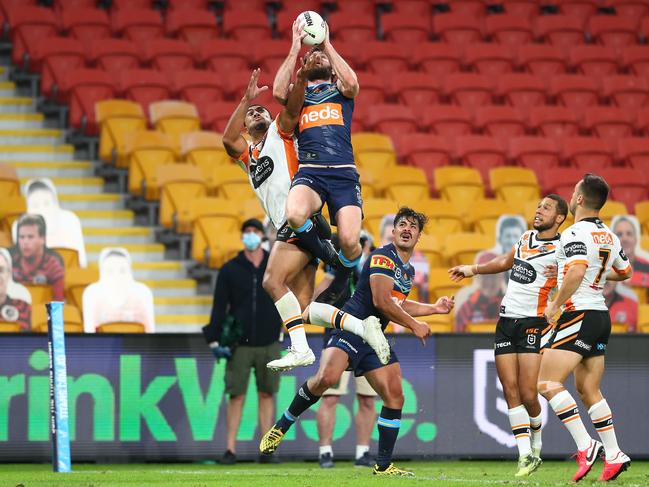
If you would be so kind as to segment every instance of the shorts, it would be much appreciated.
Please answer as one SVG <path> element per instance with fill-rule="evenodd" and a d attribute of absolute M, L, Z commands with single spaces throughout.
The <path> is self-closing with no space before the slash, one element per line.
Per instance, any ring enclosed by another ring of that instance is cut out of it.
<path fill-rule="evenodd" d="M 362 205 L 361 186 L 358 173 L 354 168 L 314 168 L 310 167 L 306 168 L 300 167 L 293 180 L 291 188 L 298 185 L 304 185 L 315 191 L 320 197 L 323 203 L 328 205 L 330 217 L 330 223 L 334 226 L 336 223 L 335 216 L 340 209 L 346 206 L 356 206 L 362 209 Z"/>
<path fill-rule="evenodd" d="M 276 239 L 277 241 L 289 243 L 308 253 L 309 252 L 303 245 L 295 233 L 291 228 L 287 221 L 278 229 Z M 329 240 L 331 237 L 331 228 L 321 213 L 318 213 L 311 218 L 316 228 L 317 233 L 322 239 Z M 317 258 L 313 256 L 312 260 L 306 265 L 313 265 L 317 266 L 319 262 Z"/>
<path fill-rule="evenodd" d="M 345 371 L 339 380 L 337 384 L 326 390 L 322 395 L 325 396 L 342 396 L 347 395 L 351 376 L 351 371 Z M 365 377 L 362 376 L 354 378 L 356 394 L 364 396 L 373 397 L 379 396 L 371 386 Z"/>
<path fill-rule="evenodd" d="M 279 388 L 280 376 L 278 372 L 272 371 L 265 366 L 270 361 L 280 358 L 282 346 L 278 341 L 269 345 L 256 347 L 246 346 L 239 346 L 235 348 L 233 355 L 227 362 L 225 374 L 225 393 L 232 396 L 237 396 L 244 395 L 247 391 L 251 368 L 254 369 L 257 391 L 272 394 L 276 394 Z"/>
<path fill-rule="evenodd" d="M 555 328 L 555 333 L 549 344 L 549 348 L 572 351 L 580 354 L 585 358 L 593 356 L 604 355 L 606 350 L 611 331 L 611 319 L 608 311 L 592 310 L 572 311 L 562 313 Z"/>
<path fill-rule="evenodd" d="M 363 339 L 356 335 L 342 330 L 333 330 L 330 337 L 325 346 L 325 348 L 335 347 L 345 352 L 349 358 L 349 366 L 347 370 L 353 371 L 356 377 L 361 376 L 368 372 L 385 366 L 379 359 L 374 351 Z M 398 363 L 398 358 L 392 349 L 388 365 L 394 363 Z"/>
<path fill-rule="evenodd" d="M 518 318 L 500 317 L 496 326 L 494 351 L 496 355 L 515 353 L 534 353 L 538 354 L 546 343 L 552 328 L 544 317 L 534 317 Z"/>

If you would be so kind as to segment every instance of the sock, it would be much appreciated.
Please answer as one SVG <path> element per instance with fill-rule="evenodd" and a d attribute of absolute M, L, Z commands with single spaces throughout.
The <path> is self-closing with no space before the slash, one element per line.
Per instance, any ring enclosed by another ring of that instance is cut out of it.
<path fill-rule="evenodd" d="M 309 320 L 311 324 L 328 328 L 333 328 L 348 331 L 363 338 L 364 325 L 361 320 L 331 305 L 322 303 L 313 302 L 309 307 Z"/>
<path fill-rule="evenodd" d="M 291 227 L 300 241 L 312 255 L 329 264 L 335 264 L 335 262 L 331 262 L 333 257 L 333 248 L 329 249 L 323 240 L 318 235 L 316 228 L 311 219 L 308 219 L 303 225 L 298 228 Z"/>
<path fill-rule="evenodd" d="M 343 265 L 340 265 L 334 269 L 334 278 L 327 288 L 320 293 L 315 299 L 314 301 L 329 304 L 336 304 L 338 301 L 349 286 L 350 277 L 354 271 L 354 267 L 347 267 Z"/>
<path fill-rule="evenodd" d="M 295 295 L 290 291 L 274 303 L 284 324 L 289 334 L 291 340 L 291 344 L 294 349 L 300 352 L 304 352 L 310 349 L 308 344 L 302 318 L 300 305 Z"/>
<path fill-rule="evenodd" d="M 290 428 L 301 414 L 315 404 L 321 398 L 312 394 L 309 390 L 306 381 L 300 388 L 288 408 L 283 414 L 277 422 L 275 426 L 284 433 Z"/>
<path fill-rule="evenodd" d="M 578 409 L 575 400 L 567 390 L 563 390 L 552 398 L 549 403 L 557 416 L 564 424 L 573 438 L 577 446 L 578 450 L 583 450 L 589 447 L 591 439 L 580 417 Z"/>
<path fill-rule="evenodd" d="M 613 423 L 611 410 L 606 400 L 603 399 L 592 406 L 588 411 L 594 426 L 605 448 L 606 459 L 610 460 L 615 457 L 620 450 L 618 444 Z"/>
<path fill-rule="evenodd" d="M 324 446 L 320 446 L 319 449 L 319 457 L 328 453 L 329 454 L 333 457 L 333 453 L 332 446 L 330 445 L 326 445 Z"/>
<path fill-rule="evenodd" d="M 355 458 L 357 459 L 362 458 L 365 453 L 370 451 L 369 450 L 369 445 L 356 445 L 356 453 Z"/>
<path fill-rule="evenodd" d="M 401 409 L 393 409 L 383 406 L 377 421 L 379 434 L 379 440 L 377 462 L 378 467 L 382 470 L 388 467 L 391 463 L 393 450 L 399 433 L 401 414 Z"/>
<path fill-rule="evenodd" d="M 508 415 L 512 431 L 517 443 L 520 459 L 531 454 L 530 431 L 530 419 L 526 409 L 522 404 L 508 410 Z"/>
<path fill-rule="evenodd" d="M 338 253 L 338 257 L 343 266 L 348 269 L 352 269 L 356 268 L 359 262 L 362 255 L 362 251 L 355 259 L 351 260 L 347 259 L 344 255 L 341 249 Z"/>
<path fill-rule="evenodd" d="M 539 415 L 535 417 L 530 417 L 531 441 L 531 446 L 533 450 L 541 451 L 542 445 L 542 433 L 541 435 L 542 427 L 542 413 L 539 413 Z"/>

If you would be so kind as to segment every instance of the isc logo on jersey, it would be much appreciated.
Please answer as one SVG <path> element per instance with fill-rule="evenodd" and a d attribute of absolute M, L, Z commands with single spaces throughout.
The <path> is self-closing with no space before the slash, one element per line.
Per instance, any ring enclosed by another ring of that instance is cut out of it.
<path fill-rule="evenodd" d="M 344 123 L 341 104 L 335 103 L 325 103 L 317 105 L 309 106 L 303 108 L 300 116 L 299 129 L 301 131 L 311 128 L 326 125 L 344 125 Z"/>
<path fill-rule="evenodd" d="M 394 270 L 395 266 L 393 261 L 387 257 L 379 255 L 374 255 L 371 260 L 370 267 L 377 267 L 386 269 L 390 270 Z"/>

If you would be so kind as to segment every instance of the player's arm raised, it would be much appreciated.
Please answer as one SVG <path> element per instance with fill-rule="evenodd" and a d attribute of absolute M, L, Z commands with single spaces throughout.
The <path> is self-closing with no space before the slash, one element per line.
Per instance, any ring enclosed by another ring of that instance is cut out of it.
<path fill-rule="evenodd" d="M 305 96 L 305 90 L 307 83 L 307 77 L 309 72 L 315 65 L 315 61 L 313 56 L 309 56 L 306 62 L 301 59 L 301 67 L 298 71 L 296 77 L 296 81 L 289 93 L 285 108 L 281 111 L 278 120 L 280 130 L 284 133 L 292 133 L 298 123 Z"/>
<path fill-rule="evenodd" d="M 510 252 L 498 256 L 484 264 L 464 265 L 456 266 L 448 270 L 449 276 L 452 281 L 458 282 L 465 278 L 480 274 L 495 274 L 507 271 L 512 268 L 514 260 L 514 248 Z"/>
<path fill-rule="evenodd" d="M 373 304 L 383 315 L 393 322 L 410 329 L 411 331 L 425 343 L 425 338 L 430 335 L 430 329 L 427 324 L 417 320 L 410 315 L 398 304 L 392 298 L 391 292 L 394 286 L 394 280 L 388 276 L 380 274 L 375 274 L 370 276 L 370 285 L 372 293 Z"/>
<path fill-rule="evenodd" d="M 349 65 L 337 52 L 332 45 L 329 38 L 329 28 L 326 24 L 326 30 L 325 39 L 322 45 L 324 53 L 327 55 L 333 71 L 336 75 L 338 79 L 337 83 L 340 90 L 345 97 L 349 98 L 353 98 L 357 96 L 360 88 L 357 76 L 353 69 Z"/>
<path fill-rule="evenodd" d="M 293 24 L 292 29 L 292 44 L 288 55 L 278 70 L 273 83 L 273 96 L 281 105 L 286 105 L 290 88 L 291 77 L 298 58 L 302 43 L 302 39 L 307 35 L 303 30 L 303 25 L 296 20 Z"/>
<path fill-rule="evenodd" d="M 266 86 L 258 87 L 257 85 L 261 69 L 257 68 L 252 73 L 249 83 L 243 96 L 239 104 L 229 119 L 224 131 L 223 138 L 223 144 L 229 156 L 236 158 L 239 157 L 248 147 L 246 140 L 241 134 L 244 124 L 247 111 L 251 104 L 252 100 L 269 88 Z"/>

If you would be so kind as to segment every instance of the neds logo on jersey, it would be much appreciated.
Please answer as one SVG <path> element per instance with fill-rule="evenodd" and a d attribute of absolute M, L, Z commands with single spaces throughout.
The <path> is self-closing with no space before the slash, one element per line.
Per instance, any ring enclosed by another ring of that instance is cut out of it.
<path fill-rule="evenodd" d="M 614 245 L 613 241 L 612 236 L 609 232 L 592 232 L 591 235 L 595 244 L 602 245 Z"/>
<path fill-rule="evenodd" d="M 325 103 L 316 105 L 304 107 L 300 115 L 299 130 L 302 131 L 311 128 L 326 125 L 344 125 L 341 103 Z"/>

